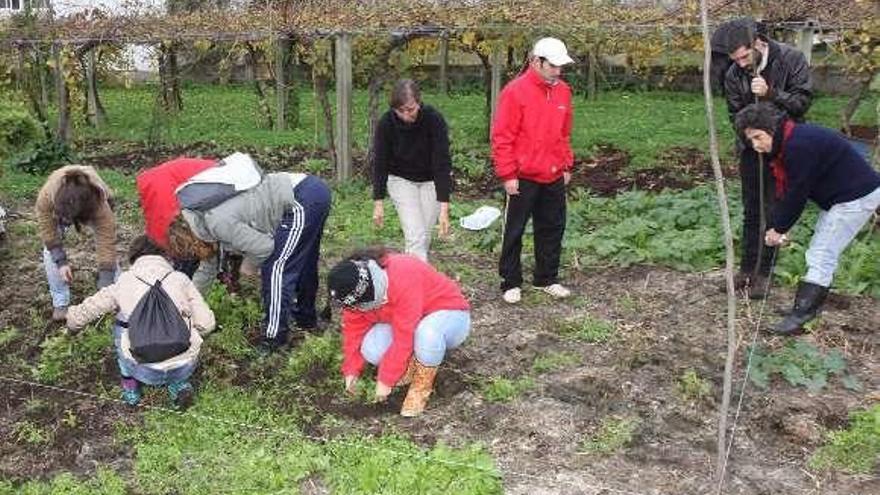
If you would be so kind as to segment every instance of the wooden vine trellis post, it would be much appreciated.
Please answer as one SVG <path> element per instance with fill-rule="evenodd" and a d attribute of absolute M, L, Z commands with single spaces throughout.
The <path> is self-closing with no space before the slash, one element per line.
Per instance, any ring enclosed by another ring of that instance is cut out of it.
<path fill-rule="evenodd" d="M 337 179 L 341 181 L 348 180 L 352 173 L 351 133 L 352 113 L 352 92 L 353 88 L 352 71 L 352 42 L 351 35 L 346 33 L 339 33 L 336 38 L 335 62 L 336 82 L 336 99 L 337 103 L 336 114 L 336 165 Z"/>
<path fill-rule="evenodd" d="M 737 348 L 735 320 L 736 312 L 736 303 L 733 277 L 734 259 L 733 236 L 723 174 L 720 165 L 719 150 L 710 77 L 711 56 L 712 56 L 708 23 L 708 0 L 700 0 L 700 12 L 704 51 L 703 74 L 703 88 L 709 137 L 711 163 L 713 169 L 722 224 L 725 249 L 725 276 L 727 292 L 727 353 L 725 361 L 722 402 L 719 414 L 717 455 L 715 477 L 720 492 L 723 485 L 727 458 L 726 454 L 727 420 L 730 404 L 734 360 Z"/>

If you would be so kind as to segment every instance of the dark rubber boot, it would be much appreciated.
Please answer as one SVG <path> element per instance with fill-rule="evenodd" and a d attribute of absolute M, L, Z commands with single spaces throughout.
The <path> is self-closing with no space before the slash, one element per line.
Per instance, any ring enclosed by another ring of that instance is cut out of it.
<path fill-rule="evenodd" d="M 773 333 L 781 335 L 797 335 L 803 333 L 803 325 L 815 318 L 828 293 L 828 288 L 807 282 L 801 282 L 797 290 L 793 309 L 782 321 L 773 328 Z"/>
<path fill-rule="evenodd" d="M 758 274 L 752 276 L 749 280 L 747 291 L 749 299 L 756 300 L 760 300 L 765 298 L 768 292 L 769 276 Z"/>

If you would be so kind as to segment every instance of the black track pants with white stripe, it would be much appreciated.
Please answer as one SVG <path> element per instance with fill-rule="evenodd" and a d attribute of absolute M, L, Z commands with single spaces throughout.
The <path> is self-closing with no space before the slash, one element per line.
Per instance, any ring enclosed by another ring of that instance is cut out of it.
<path fill-rule="evenodd" d="M 261 292 L 264 310 L 263 327 L 266 339 L 282 343 L 286 340 L 289 319 L 292 315 L 300 327 L 313 327 L 316 323 L 316 300 L 318 288 L 318 260 L 323 229 L 331 204 L 330 190 L 318 177 L 310 176 L 297 185 L 294 191 L 296 202 L 283 217 L 274 234 L 275 248 L 271 256 L 262 264 L 261 271 L 262 283 Z"/>

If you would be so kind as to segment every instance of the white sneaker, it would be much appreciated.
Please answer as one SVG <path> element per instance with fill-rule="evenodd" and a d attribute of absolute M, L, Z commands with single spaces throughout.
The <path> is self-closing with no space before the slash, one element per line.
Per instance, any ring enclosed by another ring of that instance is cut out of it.
<path fill-rule="evenodd" d="M 569 289 L 558 283 L 556 283 L 551 285 L 543 287 L 539 287 L 539 289 L 553 297 L 559 299 L 567 298 L 571 295 L 571 291 Z"/>
<path fill-rule="evenodd" d="M 506 290 L 503 295 L 503 300 L 510 304 L 515 304 L 521 302 L 521 289 L 518 287 L 517 287 Z"/>

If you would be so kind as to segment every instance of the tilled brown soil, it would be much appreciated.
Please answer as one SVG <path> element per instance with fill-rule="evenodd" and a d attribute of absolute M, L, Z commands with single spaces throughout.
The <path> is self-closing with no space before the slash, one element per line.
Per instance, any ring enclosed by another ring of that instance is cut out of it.
<path fill-rule="evenodd" d="M 440 371 L 428 413 L 412 421 L 397 416 L 403 393 L 397 391 L 386 405 L 360 405 L 333 393 L 285 397 L 339 421 L 326 423 L 316 420 L 305 427 L 311 436 L 332 436 L 353 428 L 370 433 L 401 431 L 426 447 L 441 441 L 454 447 L 480 441 L 494 457 L 504 478 L 506 494 L 714 494 L 712 475 L 716 454 L 716 428 L 726 342 L 725 296 L 718 291 L 721 272 L 695 274 L 650 267 L 570 270 L 564 277 L 576 293 L 572 299 L 558 303 L 527 289 L 522 304 L 511 307 L 499 300 L 494 256 L 456 253 L 453 242 L 439 245 L 435 261 L 442 270 L 460 278 L 473 307 L 473 333 L 463 347 L 452 352 Z M 836 379 L 815 395 L 776 379 L 766 391 L 748 384 L 735 435 L 725 493 L 739 495 L 784 494 L 872 495 L 880 493 L 880 473 L 864 476 L 810 472 L 805 462 L 822 441 L 824 430 L 844 427 L 849 410 L 871 404 L 880 389 L 880 308 L 875 300 L 839 296 L 830 301 L 815 334 L 802 337 L 825 349 L 842 350 L 850 369 L 864 385 L 861 392 L 846 391 Z M 0 477 L 19 480 L 48 477 L 66 471 L 89 476 L 100 463 L 124 473 L 130 469 L 133 453 L 113 436 L 118 425 L 140 421 L 140 413 L 115 403 L 0 381 Z M 22 332 L 0 350 L 0 375 L 31 379 L 25 372 L 41 352 L 40 344 L 60 329 L 48 321 L 49 303 L 31 217 L 24 205 L 11 205 L 21 214 L 10 222 L 10 239 L 0 250 L 0 330 L 14 325 Z M 582 444 L 609 414 L 639 419 L 632 444 L 616 453 L 602 456 L 582 453 Z M 617 334 L 607 343 L 593 344 L 567 340 L 558 331 L 563 321 L 578 321 L 588 315 L 614 322 Z M 117 378 L 110 348 L 103 359 L 81 377 L 65 377 L 66 387 L 111 396 Z M 760 308 L 739 300 L 738 352 L 735 392 L 741 390 L 746 346 L 751 340 Z M 532 377 L 532 386 L 509 402 L 489 402 L 481 390 L 484 383 L 497 376 L 514 379 Z M 677 392 L 678 378 L 689 368 L 712 383 L 711 397 L 694 402 Z M 536 357 L 552 352 L 570 353 L 576 361 L 553 371 L 538 374 L 531 369 Z M 777 312 L 789 306 L 792 295 L 788 289 L 775 289 L 768 300 L 763 322 L 775 320 Z M 81 240 L 70 253 L 77 266 L 94 266 L 89 241 Z M 25 420 L 52 434 L 45 442 L 30 442 L 20 427 Z M 246 385 L 257 377 L 248 363 L 236 363 L 235 385 Z M 80 298 L 90 286 L 93 273 L 78 271 L 74 292 Z M 759 332 L 758 341 L 776 348 L 786 341 Z M 323 381 L 327 370 L 316 369 L 305 380 Z M 126 225 L 119 237 L 130 240 L 133 228 Z"/>

